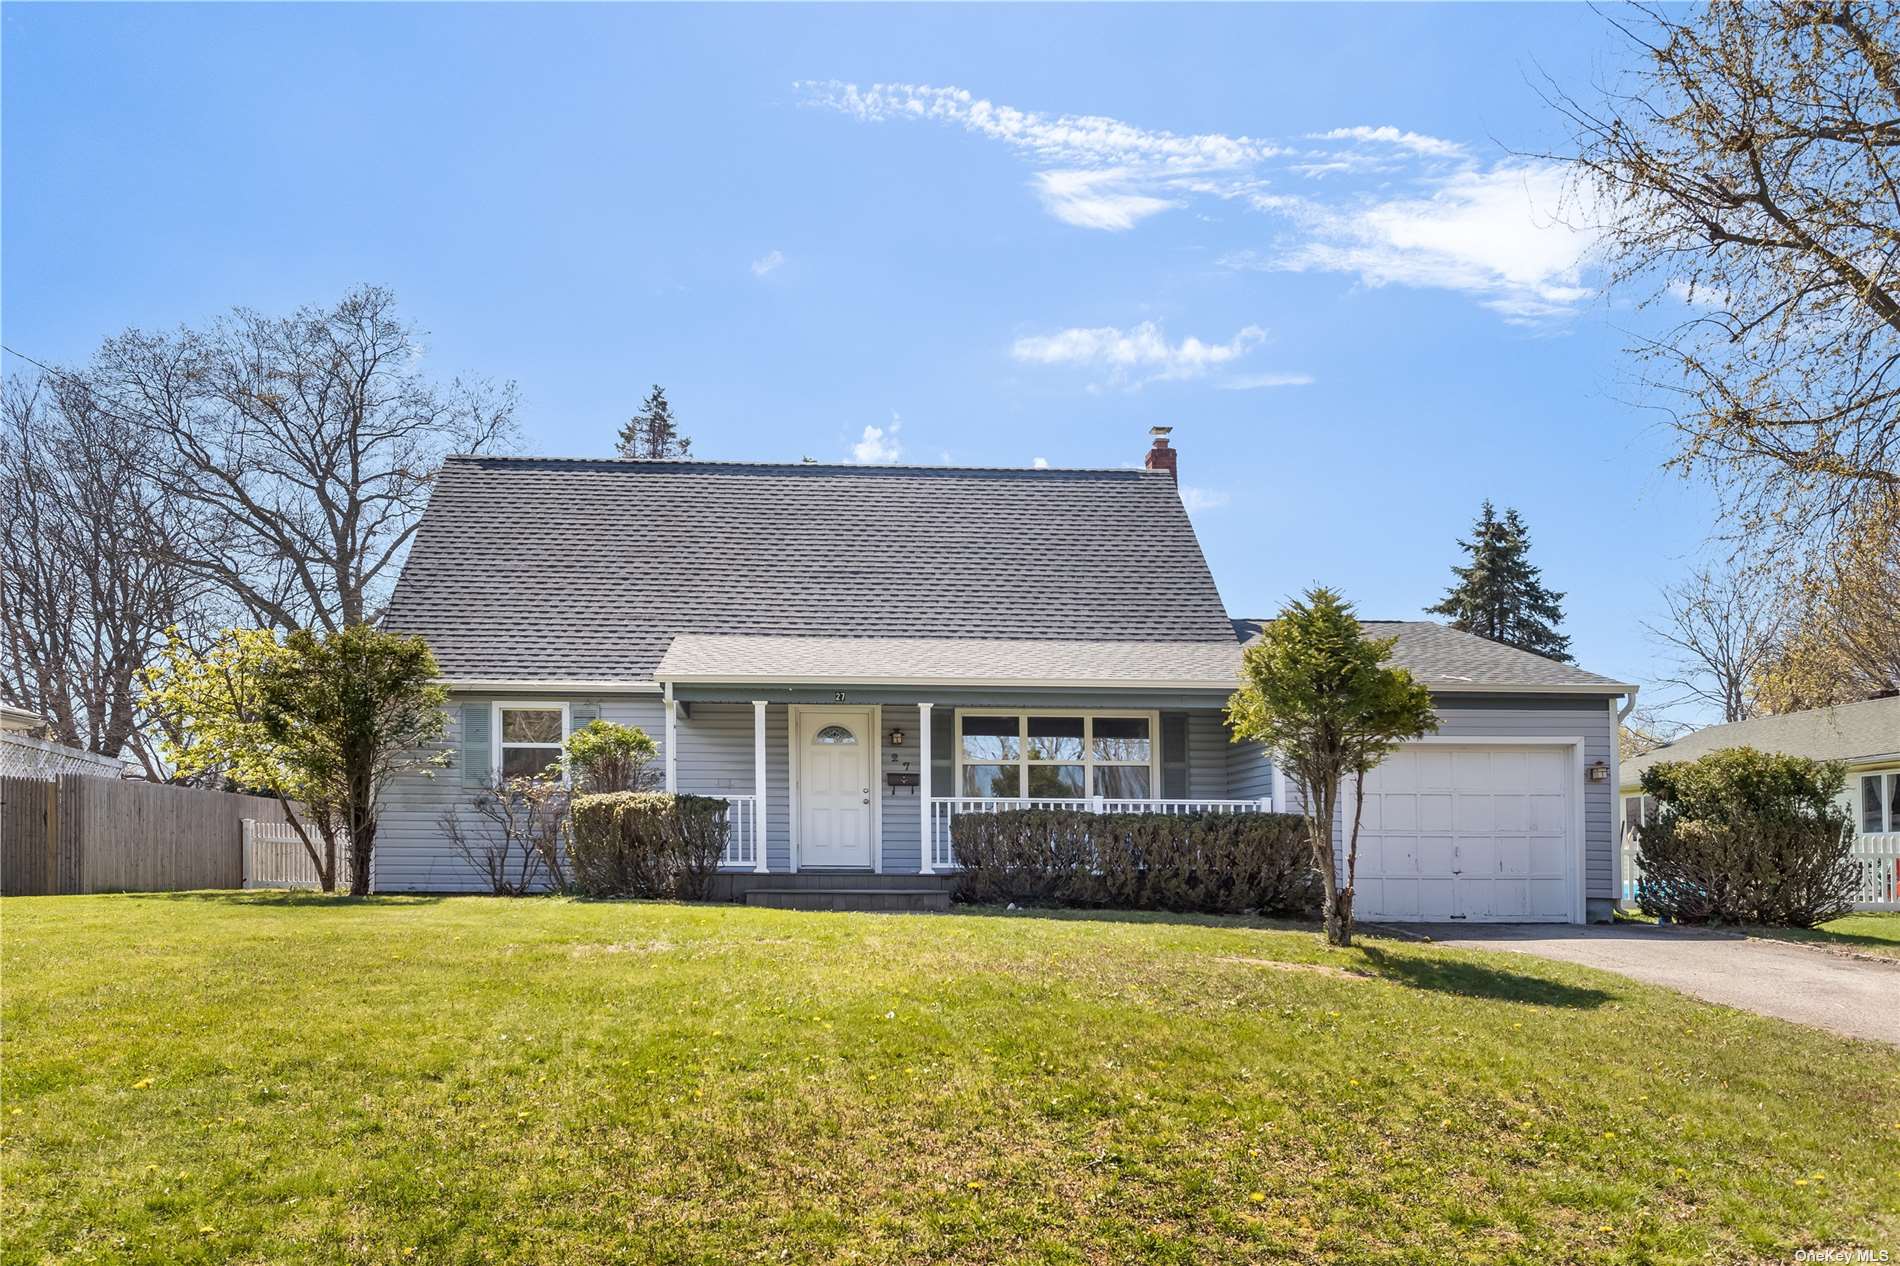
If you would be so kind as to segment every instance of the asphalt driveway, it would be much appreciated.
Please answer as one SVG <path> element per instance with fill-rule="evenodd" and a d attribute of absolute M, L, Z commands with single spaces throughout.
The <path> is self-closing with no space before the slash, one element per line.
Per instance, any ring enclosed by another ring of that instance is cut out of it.
<path fill-rule="evenodd" d="M 1848 1035 L 1900 1045 L 1900 963 L 1869 961 L 1805 947 L 1695 929 L 1623 925 L 1452 925 L 1407 925 L 1404 932 L 1428 934 L 1435 943 L 1460 948 L 1522 952 L 1611 971 L 1710 1001 Z"/>

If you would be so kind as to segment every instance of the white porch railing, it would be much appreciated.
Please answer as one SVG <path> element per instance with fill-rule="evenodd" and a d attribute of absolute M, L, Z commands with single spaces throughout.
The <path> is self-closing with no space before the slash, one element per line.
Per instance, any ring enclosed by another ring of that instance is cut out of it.
<path fill-rule="evenodd" d="M 1271 812 L 1271 799 L 1192 799 L 1018 798 L 933 797 L 929 800 L 931 864 L 933 870 L 955 869 L 952 825 L 956 816 L 965 813 L 992 813 L 1021 809 L 1051 809 L 1103 813 L 1142 813 L 1176 815 L 1210 813 Z"/>
<path fill-rule="evenodd" d="M 729 867 L 755 868 L 758 858 L 758 800 L 756 795 L 730 795 L 714 793 L 729 804 L 726 848 L 721 865 Z"/>
<path fill-rule="evenodd" d="M 286 822 L 264 822 L 247 818 L 241 821 L 243 852 L 243 888 L 321 889 L 321 878 L 294 827 Z M 349 836 L 341 833 L 337 841 L 336 882 L 339 889 L 347 890 L 349 883 Z M 321 848 L 321 839 L 311 826 L 312 839 Z"/>
<path fill-rule="evenodd" d="M 1873 911 L 1900 910 L 1900 832 L 1857 835 L 1852 852 L 1860 871 L 1860 884 L 1854 903 L 1856 909 Z M 1637 898 L 1637 887 L 1641 872 L 1638 853 L 1635 848 L 1625 847 L 1622 852 L 1622 901 L 1633 905 Z"/>

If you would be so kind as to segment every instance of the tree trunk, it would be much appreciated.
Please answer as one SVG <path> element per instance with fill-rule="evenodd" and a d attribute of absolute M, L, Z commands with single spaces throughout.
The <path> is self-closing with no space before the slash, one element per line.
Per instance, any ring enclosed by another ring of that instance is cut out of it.
<path fill-rule="evenodd" d="M 350 849 L 351 872 L 350 879 L 350 896 L 367 896 L 370 891 L 371 865 L 376 827 L 374 816 L 362 815 L 365 820 L 352 826 Z"/>
<path fill-rule="evenodd" d="M 1353 924 L 1352 906 L 1353 894 L 1349 887 L 1330 892 L 1325 913 L 1325 936 L 1330 945 L 1349 948 L 1352 944 Z"/>

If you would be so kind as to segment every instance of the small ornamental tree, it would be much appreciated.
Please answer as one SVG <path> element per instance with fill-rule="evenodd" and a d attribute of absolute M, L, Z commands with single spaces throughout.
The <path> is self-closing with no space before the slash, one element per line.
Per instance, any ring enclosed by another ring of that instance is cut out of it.
<path fill-rule="evenodd" d="M 155 664 L 144 672 L 141 705 L 165 723 L 159 754 L 177 780 L 220 783 L 282 799 L 288 820 L 308 854 L 324 891 L 335 891 L 338 877 L 337 834 L 341 824 L 340 804 L 329 785 L 314 777 L 290 747 L 270 737 L 264 722 L 264 682 L 275 673 L 294 670 L 285 647 L 269 629 L 225 629 L 202 651 L 194 649 L 174 628 Z"/>
<path fill-rule="evenodd" d="M 1308 844 L 1323 882 L 1322 907 L 1326 938 L 1337 946 L 1351 945 L 1357 851 L 1363 798 L 1358 797 L 1345 852 L 1345 876 L 1342 884 L 1333 842 L 1339 797 L 1346 779 L 1363 780 L 1397 745 L 1438 729 L 1428 689 L 1402 668 L 1385 665 L 1397 639 L 1367 639 L 1350 604 L 1332 589 L 1321 587 L 1288 604 L 1264 630 L 1260 642 L 1244 651 L 1240 688 L 1230 697 L 1226 716 L 1234 741 L 1258 740 L 1299 788 Z"/>
<path fill-rule="evenodd" d="M 570 776 L 579 790 L 591 792 L 651 791 L 658 782 L 652 765 L 659 753 L 658 745 L 643 729 L 597 719 L 571 733 L 565 743 L 565 757 Z"/>
<path fill-rule="evenodd" d="M 368 894 L 381 790 L 393 776 L 408 769 L 442 764 L 447 754 L 430 754 L 426 747 L 444 732 L 446 692 L 438 683 L 437 665 L 423 639 L 356 624 L 326 635 L 298 629 L 285 638 L 285 656 L 263 680 L 261 713 L 264 731 L 298 769 L 337 805 L 350 838 L 351 895 Z"/>

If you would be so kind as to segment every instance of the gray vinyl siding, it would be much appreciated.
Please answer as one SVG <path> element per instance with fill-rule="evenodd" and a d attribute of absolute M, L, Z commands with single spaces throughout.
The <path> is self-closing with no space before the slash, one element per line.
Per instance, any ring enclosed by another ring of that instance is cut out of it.
<path fill-rule="evenodd" d="M 1227 745 L 1225 756 L 1225 771 L 1227 779 L 1227 796 L 1237 799 L 1246 799 L 1272 796 L 1274 792 L 1273 766 L 1260 743 L 1249 740 Z M 1276 811 L 1288 811 L 1290 806 L 1275 804 Z"/>
<path fill-rule="evenodd" d="M 463 705 L 476 705 L 478 717 L 488 718 L 497 699 L 569 704 L 572 723 L 581 725 L 586 718 L 578 714 L 586 707 L 597 708 L 602 719 L 644 728 L 658 743 L 664 743 L 662 704 L 658 695 L 563 696 L 532 692 L 500 694 L 454 694 L 447 703 L 447 729 L 433 750 L 451 753 L 450 765 L 430 771 L 412 771 L 395 778 L 383 792 L 374 869 L 379 892 L 485 892 L 484 880 L 445 839 L 440 822 L 443 812 L 453 810 L 473 818 L 470 807 L 476 789 L 464 785 Z"/>
<path fill-rule="evenodd" d="M 750 703 L 693 703 L 677 722 L 678 761 L 676 769 L 677 791 L 718 795 L 755 795 L 754 709 Z M 766 827 L 768 867 L 776 872 L 790 869 L 789 825 L 790 821 L 787 730 L 788 713 L 784 706 L 766 709 L 767 783 Z"/>
<path fill-rule="evenodd" d="M 1221 799 L 1230 797 L 1227 763 L 1227 736 L 1220 713 L 1209 711 L 1194 711 L 1186 714 L 1188 797 L 1196 799 Z"/>
<path fill-rule="evenodd" d="M 873 773 L 882 816 L 882 871 L 889 873 L 915 873 L 920 872 L 922 787 L 892 788 L 885 782 L 885 774 L 891 772 L 918 773 L 919 709 L 914 706 L 887 704 L 882 707 L 879 766 Z M 905 736 L 905 746 L 892 748 L 888 739 L 893 730 L 901 730 Z"/>

